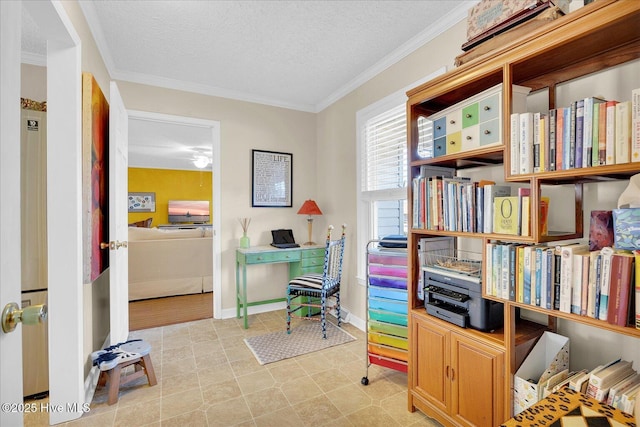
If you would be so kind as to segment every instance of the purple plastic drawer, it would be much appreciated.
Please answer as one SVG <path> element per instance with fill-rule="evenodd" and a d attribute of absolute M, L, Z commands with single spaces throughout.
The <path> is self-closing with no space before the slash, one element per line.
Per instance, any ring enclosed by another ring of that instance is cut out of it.
<path fill-rule="evenodd" d="M 391 276 L 396 277 L 407 278 L 407 271 L 406 266 L 397 266 L 375 265 L 369 265 L 369 273 L 372 275 Z"/>
<path fill-rule="evenodd" d="M 369 285 L 374 286 L 391 288 L 402 289 L 407 289 L 407 282 L 406 278 L 397 278 L 385 276 L 369 276 Z"/>
<path fill-rule="evenodd" d="M 379 251 L 375 252 L 369 252 L 368 257 L 369 264 L 393 265 L 402 266 L 406 267 L 407 263 L 407 259 L 406 252 L 394 252 L 382 253 Z"/>

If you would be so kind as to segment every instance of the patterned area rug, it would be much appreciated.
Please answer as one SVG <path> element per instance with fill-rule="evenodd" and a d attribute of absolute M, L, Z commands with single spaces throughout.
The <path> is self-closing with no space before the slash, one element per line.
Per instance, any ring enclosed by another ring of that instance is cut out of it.
<path fill-rule="evenodd" d="M 263 335 L 246 338 L 244 340 L 246 344 L 253 353 L 260 364 L 262 365 L 305 354 L 353 341 L 357 339 L 342 329 L 330 323 L 327 323 L 327 339 L 322 338 L 321 326 L 319 322 L 309 322 L 291 329 L 291 334 L 287 334 L 286 330 L 276 332 Z"/>

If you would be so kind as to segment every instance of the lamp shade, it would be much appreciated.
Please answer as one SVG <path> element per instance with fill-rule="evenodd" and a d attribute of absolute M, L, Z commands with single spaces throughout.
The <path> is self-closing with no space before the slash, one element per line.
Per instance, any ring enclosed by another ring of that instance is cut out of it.
<path fill-rule="evenodd" d="M 322 213 L 320 209 L 317 205 L 315 201 L 311 200 L 306 200 L 301 207 L 297 213 L 299 214 L 308 215 L 322 215 Z"/>

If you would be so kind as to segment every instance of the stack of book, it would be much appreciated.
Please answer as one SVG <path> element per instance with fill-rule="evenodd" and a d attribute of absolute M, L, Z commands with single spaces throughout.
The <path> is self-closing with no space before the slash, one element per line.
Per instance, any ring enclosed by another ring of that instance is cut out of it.
<path fill-rule="evenodd" d="M 546 112 L 532 112 L 511 114 L 510 150 L 511 149 L 511 175 L 526 174 L 634 162 L 640 162 L 640 88 L 632 91 L 631 100 L 624 101 L 608 100 L 597 97 L 590 97 L 574 101 L 570 106 L 550 110 Z"/>
<path fill-rule="evenodd" d="M 588 382 L 586 385 L 586 391 L 582 390 L 577 390 L 585 392 L 589 396 L 632 415 L 636 398 L 640 389 L 640 376 L 632 367 L 632 362 L 617 359 L 604 365 L 599 366 L 593 370 L 588 375 Z"/>
<path fill-rule="evenodd" d="M 512 188 L 508 185 L 496 183 L 492 181 L 472 181 L 467 177 L 455 177 L 449 169 L 426 166 L 421 168 L 421 174 L 413 180 L 413 227 L 419 229 L 476 233 L 490 233 L 531 236 L 531 223 L 530 188 Z M 542 235 L 546 234 L 549 205 L 549 198 L 541 197 L 540 220 Z"/>
<path fill-rule="evenodd" d="M 554 246 L 517 244 L 490 242 L 485 248 L 486 258 L 484 276 L 485 291 L 487 295 L 553 310 L 585 316 L 606 321 L 611 324 L 625 327 L 635 325 L 640 330 L 640 251 L 634 254 L 626 252 L 616 251 L 609 247 L 589 252 L 589 244 L 573 243 Z"/>

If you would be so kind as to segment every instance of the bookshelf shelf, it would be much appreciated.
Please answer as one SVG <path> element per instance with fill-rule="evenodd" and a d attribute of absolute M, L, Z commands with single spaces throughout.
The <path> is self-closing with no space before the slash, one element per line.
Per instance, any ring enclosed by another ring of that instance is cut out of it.
<path fill-rule="evenodd" d="M 632 1 L 598 0 L 537 29 L 407 92 L 409 174 L 409 182 L 421 175 L 423 167 L 444 167 L 459 170 L 474 168 L 473 174 L 482 173 L 482 167 L 504 165 L 504 182 L 513 187 L 520 185 L 531 190 L 530 211 L 531 236 L 436 230 L 414 227 L 414 217 L 409 214 L 408 272 L 410 349 L 408 372 L 409 378 L 409 408 L 423 411 L 446 425 L 464 426 L 477 425 L 496 425 L 512 417 L 512 398 L 513 376 L 533 342 L 546 330 L 555 330 L 558 318 L 623 335 L 640 338 L 640 330 L 630 327 L 623 327 L 588 317 L 553 310 L 487 295 L 483 285 L 483 297 L 504 304 L 504 328 L 488 333 L 458 327 L 428 314 L 416 293 L 421 271 L 417 249 L 421 238 L 432 236 L 453 236 L 458 243 L 471 239 L 482 242 L 484 252 L 488 242 L 502 242 L 529 245 L 584 238 L 583 185 L 626 179 L 640 171 L 640 163 L 629 163 L 519 175 L 511 174 L 510 121 L 511 106 L 514 95 L 512 85 L 527 86 L 534 92 L 547 91 L 549 109 L 555 109 L 558 87 L 608 69 L 636 62 L 640 57 L 640 2 Z M 418 120 L 448 109 L 502 83 L 501 126 L 501 144 L 429 158 L 419 157 Z M 574 230 L 544 235 L 540 232 L 538 207 L 547 186 L 569 186 L 573 190 Z M 456 367 L 498 369 L 499 376 L 486 379 L 481 385 L 448 383 L 448 366 L 432 362 L 437 359 Z M 477 395 L 490 396 L 493 403 L 483 409 L 482 414 L 493 414 L 488 418 L 478 418 L 477 408 L 470 408 L 468 413 L 455 404 L 464 396 L 458 394 L 463 387 L 474 387 Z M 548 325 L 542 325 L 520 319 L 517 313 L 526 310 L 548 316 Z M 409 213 L 414 211 L 414 186 L 409 186 Z M 483 271 L 488 258 L 484 253 Z M 434 376 L 433 383 L 424 380 Z M 441 370 L 443 378 L 436 377 Z"/>

